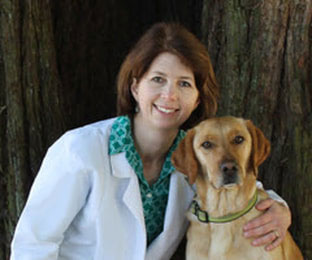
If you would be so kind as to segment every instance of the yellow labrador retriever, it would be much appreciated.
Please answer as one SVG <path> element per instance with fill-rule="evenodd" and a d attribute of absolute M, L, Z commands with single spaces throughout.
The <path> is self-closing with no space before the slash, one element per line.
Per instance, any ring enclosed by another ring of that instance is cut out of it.
<path fill-rule="evenodd" d="M 187 235 L 186 260 L 200 260 L 204 259 L 215 260 L 270 260 L 299 260 L 303 258 L 299 249 L 289 233 L 279 247 L 269 252 L 265 251 L 263 247 L 255 247 L 251 245 L 251 241 L 243 236 L 243 225 L 263 213 L 254 208 L 257 202 L 269 197 L 265 191 L 256 187 L 256 180 L 259 166 L 267 157 L 270 151 L 270 144 L 261 131 L 253 125 L 251 121 L 233 117 L 223 117 L 205 120 L 189 131 L 172 156 L 172 162 L 179 171 L 187 175 L 191 184 L 196 183 L 197 194 L 188 213 L 188 217 L 191 223 Z"/>

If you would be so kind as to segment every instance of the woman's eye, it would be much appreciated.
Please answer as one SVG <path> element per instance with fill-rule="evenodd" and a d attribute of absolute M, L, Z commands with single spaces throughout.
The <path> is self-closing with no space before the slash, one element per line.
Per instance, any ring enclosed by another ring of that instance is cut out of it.
<path fill-rule="evenodd" d="M 157 76 L 155 77 L 153 77 L 152 80 L 153 81 L 157 83 L 163 83 L 164 81 L 165 80 L 161 77 Z"/>
<path fill-rule="evenodd" d="M 180 84 L 180 86 L 185 87 L 191 87 L 191 84 L 189 82 L 185 81 L 181 81 Z"/>
<path fill-rule="evenodd" d="M 214 146 L 213 145 L 211 142 L 207 141 L 204 141 L 206 142 L 202 143 L 202 147 L 205 149 L 210 149 Z"/>
<path fill-rule="evenodd" d="M 234 139 L 234 143 L 237 144 L 242 144 L 240 143 L 244 142 L 245 138 L 244 140 L 244 137 L 240 136 L 236 136 Z"/>

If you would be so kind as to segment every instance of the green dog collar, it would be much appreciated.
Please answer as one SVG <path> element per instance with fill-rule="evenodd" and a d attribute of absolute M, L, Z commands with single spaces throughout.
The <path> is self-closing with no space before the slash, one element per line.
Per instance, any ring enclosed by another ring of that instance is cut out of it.
<path fill-rule="evenodd" d="M 197 201 L 193 200 L 191 206 L 191 210 L 192 214 L 194 214 L 200 222 L 207 223 L 209 222 L 214 223 L 225 223 L 233 221 L 248 213 L 255 205 L 257 201 L 258 197 L 258 195 L 257 191 L 256 191 L 252 198 L 248 203 L 247 207 L 242 210 L 238 212 L 234 213 L 224 216 L 216 218 L 209 216 L 208 212 L 201 210 L 199 205 Z"/>

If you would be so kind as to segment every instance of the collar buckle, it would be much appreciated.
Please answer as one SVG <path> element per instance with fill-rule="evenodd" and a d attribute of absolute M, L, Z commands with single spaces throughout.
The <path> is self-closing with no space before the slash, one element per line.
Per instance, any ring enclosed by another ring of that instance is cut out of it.
<path fill-rule="evenodd" d="M 192 214 L 194 214 L 200 222 L 207 223 L 209 222 L 209 217 L 207 212 L 200 209 L 200 207 L 197 201 L 193 200 L 192 202 L 191 209 Z"/>

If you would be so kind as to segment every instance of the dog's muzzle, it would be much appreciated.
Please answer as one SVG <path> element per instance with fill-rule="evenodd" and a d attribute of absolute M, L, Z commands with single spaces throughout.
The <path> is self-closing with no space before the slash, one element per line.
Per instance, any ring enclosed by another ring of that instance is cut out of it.
<path fill-rule="evenodd" d="M 237 164 L 233 161 L 225 161 L 220 165 L 220 169 L 223 176 L 223 185 L 236 184 L 238 184 L 238 175 L 239 169 Z"/>

